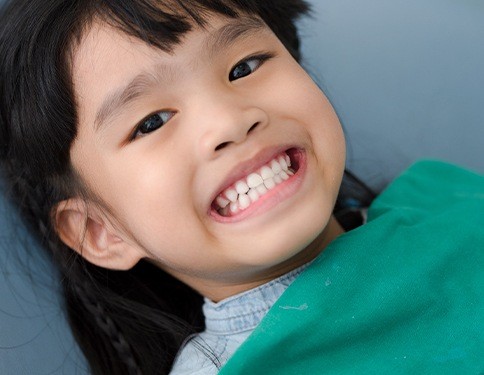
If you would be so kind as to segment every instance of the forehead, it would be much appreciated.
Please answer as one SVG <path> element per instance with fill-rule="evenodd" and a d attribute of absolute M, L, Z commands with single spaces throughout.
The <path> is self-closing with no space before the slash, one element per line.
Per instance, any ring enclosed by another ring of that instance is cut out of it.
<path fill-rule="evenodd" d="M 272 33 L 262 20 L 253 16 L 243 16 L 235 18 L 230 18 L 219 16 L 211 16 L 204 27 L 196 26 L 181 39 L 177 46 L 170 52 L 154 47 L 103 22 L 94 21 L 74 50 L 72 68 L 74 88 L 80 111 L 79 116 L 88 117 L 91 122 L 99 123 L 103 118 L 113 102 L 127 100 L 143 86 L 149 86 L 150 81 L 160 81 L 166 84 L 172 83 L 176 79 L 178 62 L 188 59 L 196 61 L 202 54 L 210 57 L 219 52 L 227 50 L 235 41 L 242 40 L 261 33 Z M 100 101 L 105 104 L 99 105 Z M 92 113 L 96 109 L 97 113 Z"/>

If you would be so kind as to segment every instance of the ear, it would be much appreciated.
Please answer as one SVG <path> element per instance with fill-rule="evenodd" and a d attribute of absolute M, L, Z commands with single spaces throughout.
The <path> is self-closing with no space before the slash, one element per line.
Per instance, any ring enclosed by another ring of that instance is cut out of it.
<path fill-rule="evenodd" d="M 126 270 L 132 268 L 142 257 L 141 251 L 133 245 L 124 240 L 97 206 L 90 204 L 79 198 L 73 198 L 60 202 L 54 209 L 54 217 L 56 229 L 61 241 L 74 250 L 91 263 L 101 267 L 116 270 Z"/>

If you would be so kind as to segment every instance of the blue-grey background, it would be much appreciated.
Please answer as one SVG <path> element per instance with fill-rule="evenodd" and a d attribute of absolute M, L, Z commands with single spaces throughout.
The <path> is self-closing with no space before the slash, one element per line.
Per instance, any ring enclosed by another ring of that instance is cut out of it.
<path fill-rule="evenodd" d="M 418 158 L 437 158 L 453 162 L 484 173 L 484 43 L 484 2 L 480 0 L 341 0 L 335 1 L 313 1 L 315 17 L 302 23 L 303 50 L 305 65 L 332 101 L 347 132 L 348 153 L 347 166 L 375 188 L 381 189 L 402 170 Z"/>
<path fill-rule="evenodd" d="M 421 157 L 440 158 L 484 173 L 484 95 L 482 91 L 484 84 L 484 47 L 484 3 L 480 0 L 337 0 L 314 0 L 314 17 L 300 22 L 305 67 L 328 95 L 343 122 L 348 138 L 348 167 L 375 188 L 380 189 L 413 161 Z M 81 354 L 74 343 L 61 308 L 55 271 L 21 224 L 13 211 L 0 194 L 0 373 L 5 375 L 38 374 L 86 374 L 87 370 Z"/>

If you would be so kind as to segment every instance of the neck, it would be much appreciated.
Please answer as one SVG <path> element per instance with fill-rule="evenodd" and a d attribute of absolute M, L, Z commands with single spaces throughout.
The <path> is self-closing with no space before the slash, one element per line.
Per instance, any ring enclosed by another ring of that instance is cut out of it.
<path fill-rule="evenodd" d="M 208 281 L 202 284 L 199 281 L 196 286 L 188 280 L 182 280 L 193 287 L 205 297 L 215 302 L 257 287 L 264 284 L 297 268 L 313 260 L 335 239 L 345 231 L 343 229 L 333 216 L 332 216 L 324 230 L 307 246 L 295 256 L 275 266 L 252 275 L 247 282 L 242 282 L 222 284 L 219 282 L 212 283 Z"/>

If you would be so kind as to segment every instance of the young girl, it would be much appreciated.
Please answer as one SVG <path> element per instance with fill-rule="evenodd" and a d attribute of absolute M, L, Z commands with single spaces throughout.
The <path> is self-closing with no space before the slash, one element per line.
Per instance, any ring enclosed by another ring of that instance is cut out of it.
<path fill-rule="evenodd" d="M 315 351 L 310 346 L 304 355 L 277 357 L 270 345 L 278 343 L 277 351 L 288 347 L 290 337 L 276 329 L 274 321 L 299 320 L 293 312 L 313 311 L 310 289 L 304 292 L 305 302 L 294 304 L 290 297 L 298 292 L 290 284 L 299 285 L 316 273 L 324 259 L 317 255 L 344 253 L 335 249 L 347 235 L 333 213 L 344 171 L 345 149 L 341 126 L 328 100 L 299 65 L 298 39 L 294 22 L 309 9 L 304 1 L 176 0 L 125 1 L 121 0 L 14 0 L 3 11 L 0 36 L 0 131 L 2 164 L 20 210 L 60 266 L 68 315 L 75 335 L 91 366 L 93 374 L 215 373 L 228 361 L 224 371 L 231 373 L 270 373 L 264 362 L 268 357 L 283 364 L 277 372 L 314 373 L 318 366 L 306 367 L 303 357 Z M 304 367 L 290 369 L 283 358 Z M 328 287 L 336 281 L 324 277 L 323 284 Z M 269 350 L 261 361 L 254 353 Z M 367 257 L 373 265 L 375 255 L 369 252 Z M 357 240 L 371 238 L 363 233 Z M 268 338 L 271 343 L 259 347 Z M 310 315 L 302 320 L 312 322 Z"/>

